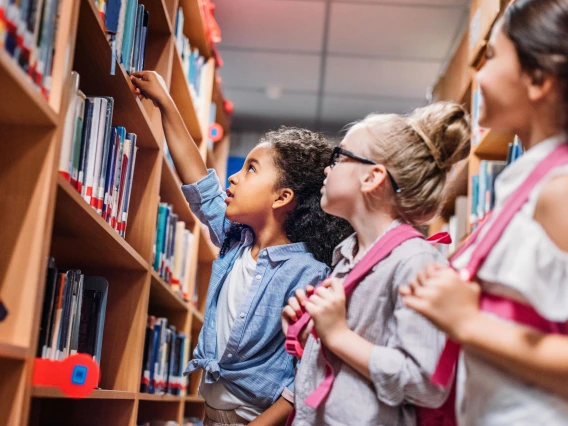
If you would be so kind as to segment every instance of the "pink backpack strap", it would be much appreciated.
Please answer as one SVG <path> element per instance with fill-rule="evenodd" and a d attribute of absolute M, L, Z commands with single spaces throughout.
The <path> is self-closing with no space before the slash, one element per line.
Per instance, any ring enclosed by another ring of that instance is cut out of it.
<path fill-rule="evenodd" d="M 462 279 L 468 281 L 474 278 L 486 259 L 488 255 L 500 238 L 513 217 L 527 201 L 532 191 L 552 169 L 568 163 L 568 142 L 558 146 L 551 154 L 541 161 L 519 188 L 510 196 L 498 216 L 491 221 L 486 222 L 485 226 L 490 227 L 474 250 L 469 263 L 460 273 Z M 557 329 L 559 325 L 553 325 L 538 314 L 532 307 L 504 298 L 482 294 L 481 307 L 484 311 L 491 312 L 503 318 L 512 320 L 535 328 L 543 332 L 548 332 L 552 329 Z M 431 380 L 437 385 L 448 386 L 452 377 L 460 350 L 460 346 L 455 342 L 448 339 L 439 360 Z M 461 255 L 465 249 L 475 242 L 479 234 L 479 228 L 454 257 Z"/>
<path fill-rule="evenodd" d="M 397 247 L 407 240 L 414 238 L 424 238 L 422 234 L 409 225 L 400 225 L 386 233 L 369 251 L 356 265 L 343 282 L 345 290 L 347 296 L 351 294 L 357 285 L 368 273 L 373 267 L 389 255 Z M 328 395 L 332 387 L 334 380 L 334 370 L 330 363 L 322 352 L 326 367 L 326 373 L 324 379 L 313 393 L 309 395 L 305 402 L 310 407 L 317 408 Z M 293 324 L 289 326 L 286 338 L 286 349 L 288 353 L 296 356 L 301 357 L 303 350 L 299 341 L 299 336 L 303 329 L 308 323 L 310 319 L 310 315 L 305 311 L 301 318 Z M 435 236 L 434 243 L 441 243 L 452 240 L 447 233 L 440 233 Z"/>

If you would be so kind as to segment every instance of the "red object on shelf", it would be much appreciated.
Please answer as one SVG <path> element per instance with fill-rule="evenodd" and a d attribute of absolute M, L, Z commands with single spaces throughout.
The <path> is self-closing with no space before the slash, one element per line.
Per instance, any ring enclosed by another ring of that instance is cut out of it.
<path fill-rule="evenodd" d="M 224 100 L 224 104 L 223 106 L 226 113 L 230 115 L 234 112 L 234 103 L 228 100 Z"/>
<path fill-rule="evenodd" d="M 218 142 L 223 138 L 224 134 L 224 130 L 222 126 L 218 123 L 214 123 L 209 126 L 209 138 L 214 142 Z"/>
<path fill-rule="evenodd" d="M 36 358 L 34 364 L 33 381 L 33 385 L 42 386 L 52 386 L 57 387 L 66 395 L 73 398 L 83 398 L 89 395 L 98 385 L 100 370 L 98 365 L 91 356 L 84 354 L 75 354 L 61 361 L 56 361 L 48 359 Z"/>

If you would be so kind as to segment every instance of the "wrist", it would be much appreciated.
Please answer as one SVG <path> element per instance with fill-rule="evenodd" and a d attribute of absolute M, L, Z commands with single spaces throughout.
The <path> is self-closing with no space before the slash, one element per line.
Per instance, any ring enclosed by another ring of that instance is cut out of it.
<path fill-rule="evenodd" d="M 175 107 L 175 104 L 173 100 L 170 95 L 166 93 L 163 98 L 158 101 L 158 107 L 163 115 L 163 113 L 165 113 L 169 112 L 172 108 L 173 107 Z"/>
<path fill-rule="evenodd" d="M 452 337 L 459 343 L 463 345 L 467 345 L 474 338 L 479 323 L 482 318 L 482 314 L 481 311 L 477 311 L 469 315 L 457 324 Z"/>
<path fill-rule="evenodd" d="M 338 327 L 327 334 L 326 335 L 324 340 L 322 337 L 322 341 L 327 348 L 333 352 L 335 352 L 344 345 L 347 339 L 348 335 L 351 331 L 347 326 L 347 324 L 342 324 L 342 326 Z"/>

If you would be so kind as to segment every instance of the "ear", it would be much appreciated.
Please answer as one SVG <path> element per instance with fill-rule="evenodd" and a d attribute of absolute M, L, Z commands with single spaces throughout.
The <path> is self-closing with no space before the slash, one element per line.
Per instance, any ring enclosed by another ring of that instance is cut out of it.
<path fill-rule="evenodd" d="M 535 70 L 527 74 L 526 79 L 529 99 L 534 102 L 537 102 L 545 98 L 550 92 L 554 90 L 557 82 L 555 78 L 551 75 L 541 70 Z"/>
<path fill-rule="evenodd" d="M 369 170 L 362 176 L 361 181 L 361 191 L 364 193 L 369 193 L 373 192 L 379 188 L 387 178 L 387 173 L 386 168 L 382 165 L 375 165 L 369 168 Z"/>
<path fill-rule="evenodd" d="M 276 193 L 276 198 L 272 205 L 272 209 L 280 209 L 286 207 L 291 207 L 294 199 L 294 191 L 289 188 L 279 189 Z"/>

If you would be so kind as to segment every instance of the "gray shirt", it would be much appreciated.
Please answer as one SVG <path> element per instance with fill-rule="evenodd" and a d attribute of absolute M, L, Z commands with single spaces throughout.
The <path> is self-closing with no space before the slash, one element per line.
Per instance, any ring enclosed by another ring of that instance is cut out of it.
<path fill-rule="evenodd" d="M 293 426 L 321 425 L 340 426 L 351 425 L 412 426 L 416 424 L 414 404 L 430 407 L 441 406 L 449 391 L 432 384 L 430 378 L 445 343 L 445 336 L 428 321 L 404 305 L 397 288 L 408 283 L 430 262 L 448 263 L 426 240 L 416 238 L 404 242 L 382 261 L 360 282 L 347 301 L 347 322 L 350 329 L 374 344 L 369 365 L 372 380 L 368 380 L 325 348 L 323 349 L 336 374 L 335 381 L 327 399 L 315 410 L 303 402 L 325 377 L 325 364 L 321 354 L 321 343 L 310 335 L 295 380 L 295 398 L 296 414 Z M 357 241 L 354 233 L 336 248 L 334 255 L 336 264 L 332 275 L 343 279 L 355 265 L 353 259 L 357 252 Z"/>

